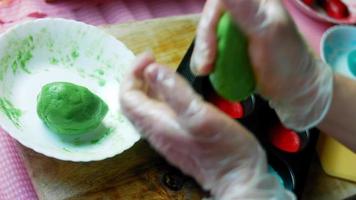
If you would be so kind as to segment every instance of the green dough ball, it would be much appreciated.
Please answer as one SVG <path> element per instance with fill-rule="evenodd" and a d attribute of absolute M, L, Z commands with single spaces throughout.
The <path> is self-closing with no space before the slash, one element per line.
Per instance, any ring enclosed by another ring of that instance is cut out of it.
<path fill-rule="evenodd" d="M 225 13 L 221 18 L 218 24 L 217 31 L 218 46 L 217 47 L 217 57 L 215 63 L 214 71 L 210 74 L 209 79 L 217 93 L 224 98 L 234 101 L 239 101 L 247 98 L 255 90 L 255 80 L 250 61 L 248 51 L 248 44 L 247 39 L 243 33 L 239 29 L 232 20 L 229 14 Z"/>
<path fill-rule="evenodd" d="M 97 127 L 103 119 L 108 111 L 108 106 L 102 99 L 84 87 L 70 83 L 62 82 L 54 82 L 45 85 L 38 96 L 37 111 L 38 114 L 48 128 L 54 132 L 60 134 L 71 135 L 85 133 Z"/>

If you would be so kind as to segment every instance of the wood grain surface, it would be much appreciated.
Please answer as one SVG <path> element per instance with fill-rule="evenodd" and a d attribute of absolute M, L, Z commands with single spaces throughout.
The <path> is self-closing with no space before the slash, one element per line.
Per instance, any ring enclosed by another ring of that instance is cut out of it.
<path fill-rule="evenodd" d="M 81 200 L 101 199 L 149 200 L 171 200 L 201 199 L 204 194 L 199 188 L 194 181 L 184 176 L 178 171 L 170 166 L 144 141 L 140 141 L 128 150 L 113 158 L 102 161 L 83 163 L 66 162 L 46 157 L 22 146 L 22 155 L 35 188 L 41 200 L 58 200 L 62 199 Z M 106 31 L 125 43 L 135 54 L 148 50 L 152 51 L 159 62 L 175 69 L 178 65 L 194 37 L 196 25 L 199 19 L 197 15 L 152 20 L 102 27 Z M 303 199 L 331 200 L 344 198 L 356 193 L 356 184 L 327 176 L 322 170 L 316 159 L 309 173 Z M 169 182 L 168 186 L 163 182 Z"/>
<path fill-rule="evenodd" d="M 306 185 L 304 191 L 303 196 L 303 200 L 338 200 L 345 199 L 351 196 L 356 195 L 356 183 L 337 178 L 329 176 L 324 172 L 318 159 L 316 157 L 311 166 L 308 176 Z M 352 198 L 356 200 L 356 196 Z M 355 172 L 356 174 L 356 167 Z"/>

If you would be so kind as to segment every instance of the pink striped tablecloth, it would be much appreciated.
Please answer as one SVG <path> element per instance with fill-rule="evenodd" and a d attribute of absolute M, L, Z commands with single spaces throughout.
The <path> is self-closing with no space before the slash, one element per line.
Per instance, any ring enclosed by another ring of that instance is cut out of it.
<path fill-rule="evenodd" d="M 0 32 L 17 23 L 23 21 L 46 17 L 57 17 L 73 19 L 96 25 L 116 23 L 153 18 L 195 13 L 200 12 L 205 0 L 67 0 L 52 4 L 47 4 L 42 0 L 0 0 Z M 0 128 L 0 200 L 28 200 L 37 199 L 36 194 L 17 149 L 18 144 Z M 314 21 L 306 16 L 294 7 L 290 0 L 284 0 L 284 3 L 294 19 L 300 31 L 304 36 L 311 47 L 318 55 L 319 52 L 319 45 L 322 34 L 331 25 Z"/>
<path fill-rule="evenodd" d="M 38 18 L 49 17 L 58 17 L 79 20 L 90 24 L 97 25 L 117 23 L 154 18 L 195 13 L 200 12 L 205 0 L 65 0 L 61 0 L 56 3 L 48 4 L 41 0 L 0 0 L 0 33 L 17 23 Z M 36 194 L 18 151 L 17 143 L 0 128 L 0 200 L 30 200 L 37 199 Z"/>

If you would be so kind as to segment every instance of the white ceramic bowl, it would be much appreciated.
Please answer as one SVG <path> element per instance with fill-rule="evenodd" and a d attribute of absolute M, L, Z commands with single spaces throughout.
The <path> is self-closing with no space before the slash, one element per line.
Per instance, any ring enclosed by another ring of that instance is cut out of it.
<path fill-rule="evenodd" d="M 0 35 L 0 125 L 4 130 L 23 145 L 47 156 L 63 160 L 76 161 L 89 161 L 100 160 L 114 156 L 129 148 L 139 139 L 139 135 L 127 119 L 121 114 L 118 100 L 119 94 L 119 85 L 125 74 L 129 69 L 130 63 L 134 58 L 133 53 L 122 43 L 96 27 L 75 21 L 62 19 L 41 19 L 21 24 Z M 70 82 L 84 86 L 102 98 L 109 105 L 109 111 L 100 127 L 90 133 L 79 136 L 63 137 L 51 132 L 42 122 L 36 113 L 37 97 L 43 85 L 54 81 Z"/>

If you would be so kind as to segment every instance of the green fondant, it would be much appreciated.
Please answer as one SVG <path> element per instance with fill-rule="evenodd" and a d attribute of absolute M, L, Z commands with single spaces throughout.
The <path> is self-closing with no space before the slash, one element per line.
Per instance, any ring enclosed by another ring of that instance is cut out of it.
<path fill-rule="evenodd" d="M 235 101 L 247 98 L 255 89 L 255 80 L 250 61 L 248 51 L 248 44 L 247 39 L 243 33 L 239 29 L 232 20 L 230 14 L 225 13 L 221 18 L 218 24 L 217 31 L 218 46 L 217 47 L 217 57 L 215 63 L 214 71 L 210 74 L 209 78 L 214 88 L 218 94 L 227 99 Z"/>
<path fill-rule="evenodd" d="M 59 134 L 71 135 L 85 133 L 96 128 L 102 121 L 108 111 L 108 106 L 104 101 L 84 87 L 70 83 L 64 82 L 55 82 L 47 84 L 43 87 L 38 97 L 37 112 L 39 116 L 50 130 Z"/>

